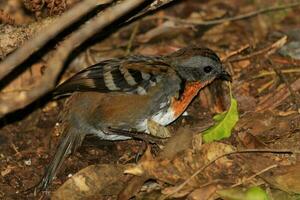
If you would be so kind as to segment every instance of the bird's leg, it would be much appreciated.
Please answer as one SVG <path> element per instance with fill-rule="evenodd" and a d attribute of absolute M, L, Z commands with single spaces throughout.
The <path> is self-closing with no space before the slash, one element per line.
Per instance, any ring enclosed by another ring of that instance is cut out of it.
<path fill-rule="evenodd" d="M 146 142 L 147 143 L 161 143 L 163 139 L 156 136 L 150 135 L 144 132 L 133 131 L 129 130 L 122 130 L 109 127 L 108 129 L 107 127 L 108 132 L 110 132 L 112 134 L 117 134 L 126 136 L 131 137 L 135 139 L 141 140 Z"/>
<path fill-rule="evenodd" d="M 124 135 L 125 136 L 131 137 L 135 139 L 141 140 L 143 141 L 142 145 L 139 150 L 135 157 L 135 162 L 139 162 L 138 161 L 144 153 L 149 143 L 155 144 L 160 147 L 160 146 L 163 142 L 164 138 L 160 138 L 156 136 L 148 134 L 144 132 L 132 131 L 122 130 L 118 129 L 108 128 L 107 130 L 111 133 Z"/>

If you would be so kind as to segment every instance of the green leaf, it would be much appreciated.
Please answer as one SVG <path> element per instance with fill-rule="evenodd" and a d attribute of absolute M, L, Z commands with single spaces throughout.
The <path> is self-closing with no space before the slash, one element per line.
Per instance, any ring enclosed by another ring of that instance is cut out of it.
<path fill-rule="evenodd" d="M 223 199 L 230 200 L 269 200 L 269 198 L 267 194 L 264 190 L 257 186 L 253 186 L 255 187 L 251 187 L 245 190 L 245 188 L 241 187 L 231 188 L 227 189 L 217 190 L 217 194 Z"/>
<path fill-rule="evenodd" d="M 259 187 L 256 186 L 254 187 L 249 188 L 246 192 L 246 198 L 244 199 L 249 200 L 269 200 L 267 193 L 262 189 Z"/>
<path fill-rule="evenodd" d="M 232 97 L 231 88 L 230 86 L 230 92 L 231 104 L 229 110 L 220 114 L 215 115 L 213 118 L 216 122 L 216 124 L 206 130 L 202 133 L 204 142 L 208 143 L 217 140 L 221 140 L 221 139 L 230 137 L 231 135 L 232 130 L 237 122 L 239 117 L 238 115 L 237 104 L 237 100 Z"/>

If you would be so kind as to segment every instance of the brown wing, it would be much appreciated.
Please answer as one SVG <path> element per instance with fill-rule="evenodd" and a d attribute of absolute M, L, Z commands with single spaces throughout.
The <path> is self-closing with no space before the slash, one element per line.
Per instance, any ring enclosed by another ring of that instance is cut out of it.
<path fill-rule="evenodd" d="M 156 57 L 136 56 L 133 56 L 120 59 L 113 59 L 104 61 L 89 67 L 79 72 L 56 88 L 53 93 L 56 96 L 68 95 L 69 94 L 76 91 L 82 92 L 87 91 L 94 91 L 106 93 L 109 92 L 124 92 L 141 94 L 145 94 L 149 88 L 159 82 L 163 76 L 167 76 L 171 68 L 166 64 Z"/>

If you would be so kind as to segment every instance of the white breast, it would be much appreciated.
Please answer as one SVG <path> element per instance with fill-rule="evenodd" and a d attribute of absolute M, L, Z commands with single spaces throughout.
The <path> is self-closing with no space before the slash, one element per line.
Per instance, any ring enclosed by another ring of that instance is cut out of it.
<path fill-rule="evenodd" d="M 153 115 L 151 119 L 161 125 L 165 126 L 169 124 L 175 120 L 176 118 L 174 117 L 174 113 L 170 108 L 166 111 L 161 111 L 157 113 L 154 116 Z"/>

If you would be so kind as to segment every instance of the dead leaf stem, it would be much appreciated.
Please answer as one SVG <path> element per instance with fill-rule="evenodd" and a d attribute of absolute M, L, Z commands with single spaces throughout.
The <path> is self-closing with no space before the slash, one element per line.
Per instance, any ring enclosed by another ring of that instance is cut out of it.
<path fill-rule="evenodd" d="M 244 180 L 241 181 L 231 186 L 233 188 L 243 184 L 250 181 L 251 180 L 256 177 L 270 170 L 271 169 L 278 167 L 278 164 L 275 164 L 271 165 L 263 169 L 249 177 Z"/>

